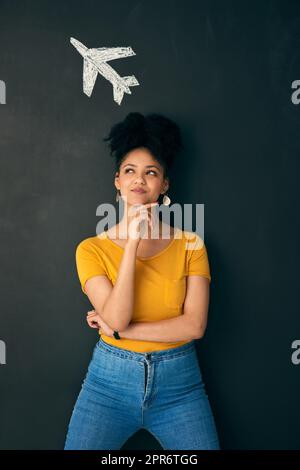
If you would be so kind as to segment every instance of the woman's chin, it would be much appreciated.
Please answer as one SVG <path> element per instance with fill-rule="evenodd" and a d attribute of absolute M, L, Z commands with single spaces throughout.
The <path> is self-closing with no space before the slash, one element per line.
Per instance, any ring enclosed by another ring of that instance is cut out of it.
<path fill-rule="evenodd" d="M 138 193 L 132 192 L 129 199 L 128 197 L 127 200 L 127 201 L 129 205 L 138 203 L 143 204 L 151 203 L 152 202 L 147 193 Z"/>

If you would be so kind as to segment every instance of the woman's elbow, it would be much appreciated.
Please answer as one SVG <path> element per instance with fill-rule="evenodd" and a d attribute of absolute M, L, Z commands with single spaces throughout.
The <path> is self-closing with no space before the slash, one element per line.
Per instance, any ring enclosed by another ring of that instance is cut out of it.
<path fill-rule="evenodd" d="M 129 323 L 121 319 L 115 318 L 117 319 L 113 319 L 110 317 L 109 319 L 105 320 L 105 318 L 103 318 L 109 327 L 115 331 L 123 331 L 127 328 Z"/>
<path fill-rule="evenodd" d="M 200 339 L 204 337 L 206 329 L 206 324 L 205 326 L 201 326 L 196 329 L 195 339 Z"/>

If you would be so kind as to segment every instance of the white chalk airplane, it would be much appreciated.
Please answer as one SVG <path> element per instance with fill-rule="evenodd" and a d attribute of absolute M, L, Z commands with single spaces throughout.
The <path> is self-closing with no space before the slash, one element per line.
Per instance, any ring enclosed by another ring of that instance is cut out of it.
<path fill-rule="evenodd" d="M 109 65 L 106 62 L 120 58 L 131 56 L 135 54 L 131 47 L 93 48 L 88 48 L 76 39 L 71 37 L 70 40 L 71 44 L 75 47 L 82 56 L 84 61 L 83 66 L 83 92 L 89 97 L 91 96 L 98 73 L 111 82 L 113 86 L 113 93 L 115 102 L 120 105 L 123 98 L 124 93 L 132 94 L 129 87 L 140 85 L 134 75 L 122 77 Z"/>

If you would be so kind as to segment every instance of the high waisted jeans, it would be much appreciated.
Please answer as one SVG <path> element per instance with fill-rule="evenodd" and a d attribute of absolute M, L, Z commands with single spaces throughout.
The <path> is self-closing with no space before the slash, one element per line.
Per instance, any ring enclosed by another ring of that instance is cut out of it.
<path fill-rule="evenodd" d="M 198 361 L 195 344 L 195 340 L 175 348 L 147 353 L 139 353 L 110 345 L 100 337 L 94 348 L 92 357 L 69 423 L 64 450 L 119 450 L 132 434 L 143 428 L 149 431 L 157 440 L 163 449 L 184 450 L 220 449 L 219 441 L 213 415 L 206 391 Z"/>

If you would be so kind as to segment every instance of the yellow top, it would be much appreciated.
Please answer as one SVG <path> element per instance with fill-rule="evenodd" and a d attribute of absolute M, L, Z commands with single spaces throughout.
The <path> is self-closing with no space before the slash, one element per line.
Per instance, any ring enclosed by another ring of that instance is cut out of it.
<path fill-rule="evenodd" d="M 135 295 L 132 319 L 133 322 L 146 322 L 157 321 L 178 316 L 182 313 L 186 290 L 186 276 L 193 275 L 200 275 L 206 277 L 211 283 L 210 268 L 205 245 L 202 239 L 196 233 L 183 231 L 175 227 L 175 236 L 166 247 L 158 253 L 149 257 L 136 256 L 136 265 L 134 291 Z M 87 296 L 84 288 L 87 280 L 95 275 L 106 275 L 114 286 L 120 263 L 123 255 L 124 249 L 111 240 L 104 231 L 97 236 L 87 238 L 80 242 L 76 249 L 76 266 L 82 290 Z M 190 341 L 188 340 L 173 342 L 160 342 L 128 339 L 124 338 L 118 339 L 99 333 L 104 341 L 114 346 L 137 352 L 148 352 L 167 349 L 180 346 Z"/>

